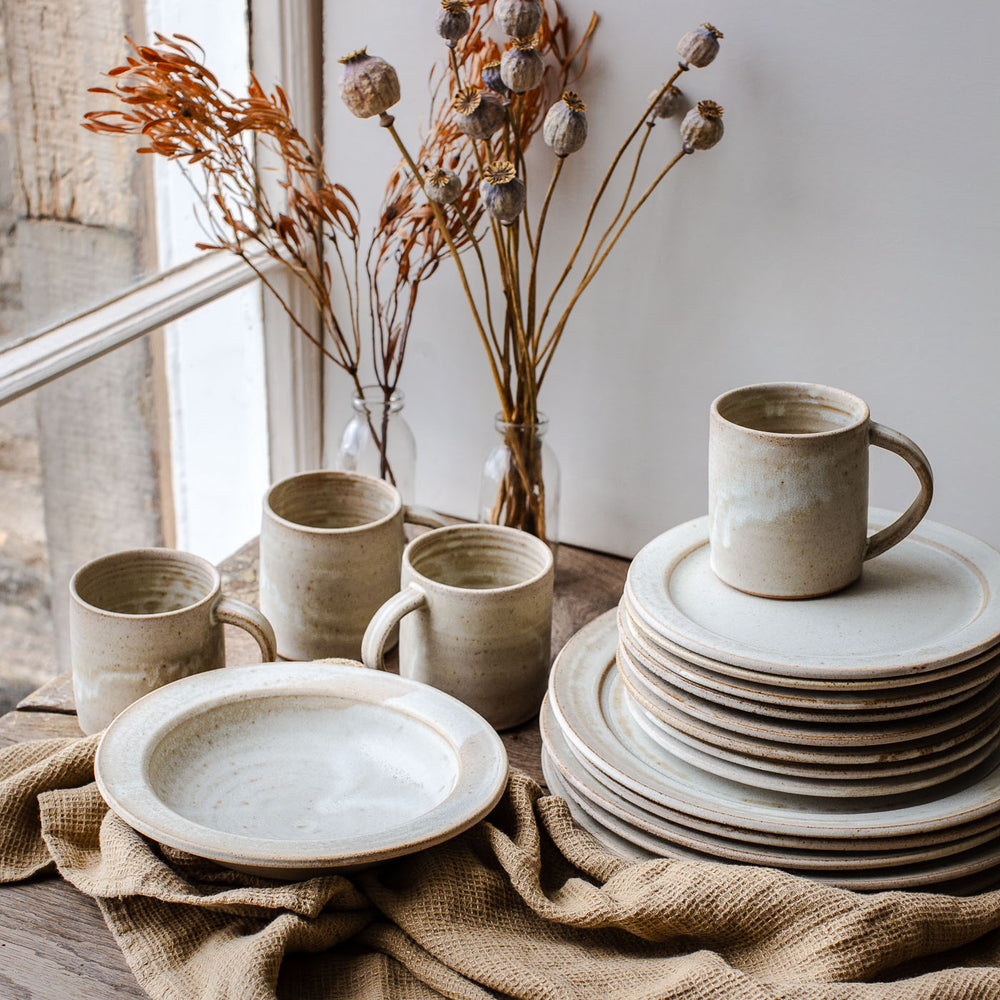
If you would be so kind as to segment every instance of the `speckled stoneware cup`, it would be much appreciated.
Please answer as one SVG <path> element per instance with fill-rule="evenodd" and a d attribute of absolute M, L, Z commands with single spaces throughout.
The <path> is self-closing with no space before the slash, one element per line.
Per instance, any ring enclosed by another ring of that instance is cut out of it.
<path fill-rule="evenodd" d="M 711 406 L 709 462 L 710 565 L 720 580 L 740 590 L 765 597 L 808 598 L 838 591 L 860 577 L 863 562 L 886 551 L 910 533 L 927 511 L 932 497 L 932 473 L 926 457 L 910 439 L 871 420 L 866 402 L 847 391 L 808 383 L 768 383 L 737 388 L 718 397 Z M 919 478 L 919 494 L 905 513 L 889 526 L 868 538 L 869 444 L 884 448 L 906 459 Z"/>
<path fill-rule="evenodd" d="M 221 581 L 217 569 L 202 557 L 174 550 L 153 548 L 121 551 L 98 558 L 79 568 L 70 581 L 70 643 L 74 694 L 80 727 L 88 734 L 103 730 L 119 712 L 142 696 L 176 679 L 225 666 L 223 624 L 237 625 L 250 633 L 259 645 L 264 663 L 276 659 L 274 632 L 265 617 L 250 605 L 221 594 Z"/>
<path fill-rule="evenodd" d="M 545 693 L 550 663 L 553 581 L 553 560 L 550 548 L 536 537 L 511 528 L 481 524 L 441 527 L 411 541 L 404 552 L 401 577 L 402 589 L 381 607 L 371 621 L 364 638 L 362 656 L 365 666 L 381 669 L 387 639 L 399 624 L 400 675 L 432 685 L 454 696 L 477 711 L 497 729 L 511 728 L 535 715 Z"/>
<path fill-rule="evenodd" d="M 387 482 L 358 473 L 324 470 L 295 475 L 273 485 L 264 498 L 260 546 L 260 604 L 276 632 L 279 656 L 293 660 L 311 660 L 332 657 L 359 658 L 364 630 L 375 611 L 398 589 L 401 559 L 405 543 L 404 522 L 439 527 L 446 522 L 433 511 L 404 505 L 397 489 Z"/>

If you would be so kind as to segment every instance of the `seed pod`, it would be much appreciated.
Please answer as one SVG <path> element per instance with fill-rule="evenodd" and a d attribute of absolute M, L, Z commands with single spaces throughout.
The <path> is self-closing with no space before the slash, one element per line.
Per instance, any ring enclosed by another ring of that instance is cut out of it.
<path fill-rule="evenodd" d="M 457 41 L 467 33 L 471 25 L 471 17 L 466 0 L 441 0 L 442 9 L 438 15 L 436 25 L 437 34 L 445 40 L 449 48 L 454 48 Z"/>
<path fill-rule="evenodd" d="M 541 0 L 496 0 L 493 11 L 493 18 L 507 35 L 514 38 L 520 38 L 534 35 L 540 28 L 543 16 L 543 6 Z"/>
<path fill-rule="evenodd" d="M 585 104 L 575 92 L 565 91 L 560 100 L 553 104 L 546 114 L 543 125 L 543 136 L 545 143 L 551 147 L 557 156 L 564 157 L 578 151 L 585 143 L 588 129 Z"/>
<path fill-rule="evenodd" d="M 504 52 L 500 64 L 501 77 L 505 85 L 514 93 L 524 93 L 535 88 L 541 83 L 544 72 L 544 62 L 532 39 L 519 37 L 514 40 L 513 45 Z"/>
<path fill-rule="evenodd" d="M 681 90 L 670 84 L 661 94 L 659 89 L 650 94 L 649 101 L 653 100 L 659 93 L 660 95 L 652 109 L 651 118 L 661 118 L 666 119 L 674 116 L 682 109 L 685 102 L 685 97 Z"/>
<path fill-rule="evenodd" d="M 491 216 L 504 225 L 510 225 L 516 220 L 524 206 L 526 198 L 525 185 L 517 178 L 514 166 L 508 161 L 498 160 L 483 167 L 480 189 L 481 196 Z"/>
<path fill-rule="evenodd" d="M 684 152 L 690 153 L 696 150 L 707 150 L 719 142 L 723 134 L 723 108 L 713 101 L 705 100 L 698 103 L 697 107 L 689 111 L 683 119 L 680 130 L 684 145 Z"/>
<path fill-rule="evenodd" d="M 450 204 L 456 201 L 462 190 L 462 181 L 458 174 L 453 171 L 439 167 L 427 172 L 424 181 L 425 192 L 428 199 L 439 204 Z"/>
<path fill-rule="evenodd" d="M 474 87 L 468 87 L 458 92 L 453 101 L 456 126 L 466 135 L 474 139 L 487 140 L 503 125 L 506 118 L 506 107 L 495 93 L 481 91 Z"/>
<path fill-rule="evenodd" d="M 483 64 L 481 75 L 482 82 L 485 87 L 505 98 L 509 97 L 510 92 L 508 87 L 503 82 L 500 71 L 500 60 L 493 60 Z"/>
<path fill-rule="evenodd" d="M 369 118 L 383 113 L 400 100 L 400 86 L 395 70 L 383 59 L 368 54 L 364 48 L 339 60 L 344 67 L 340 81 L 340 95 L 347 108 L 358 118 Z"/>
<path fill-rule="evenodd" d="M 719 39 L 724 38 L 723 34 L 710 24 L 706 23 L 697 28 L 686 33 L 678 43 L 677 50 L 680 57 L 680 64 L 685 69 L 692 67 L 702 68 L 710 64 L 719 52 Z"/>

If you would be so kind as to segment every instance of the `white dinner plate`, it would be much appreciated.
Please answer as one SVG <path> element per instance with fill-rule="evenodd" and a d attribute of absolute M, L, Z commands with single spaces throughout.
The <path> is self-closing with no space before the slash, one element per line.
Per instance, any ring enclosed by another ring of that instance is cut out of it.
<path fill-rule="evenodd" d="M 550 673 L 549 696 L 555 716 L 574 749 L 603 772 L 647 798 L 680 811 L 731 825 L 804 836 L 835 837 L 897 837 L 952 828 L 1000 811 L 1000 753 L 941 790 L 895 796 L 882 800 L 791 796 L 727 780 L 682 761 L 651 740 L 632 718 L 615 663 L 617 631 L 613 609 L 593 621 L 569 640 L 557 658 Z"/>
<path fill-rule="evenodd" d="M 949 745 L 962 741 L 977 727 L 982 727 L 997 714 L 994 709 L 1000 699 L 1000 680 L 993 681 L 975 696 L 941 709 L 930 705 L 923 716 L 908 716 L 901 720 L 877 722 L 861 722 L 850 716 L 827 716 L 823 722 L 795 720 L 773 716 L 766 705 L 750 710 L 733 708 L 688 692 L 651 673 L 620 643 L 618 650 L 618 662 L 627 680 L 632 680 L 654 701 L 653 714 L 672 722 L 678 713 L 733 735 L 750 739 L 790 744 L 805 756 L 821 747 L 854 756 L 860 748 L 872 753 L 912 746 L 928 749 L 929 743 L 944 742 Z"/>
<path fill-rule="evenodd" d="M 845 838 L 807 837 L 746 828 L 738 825 L 721 823 L 668 808 L 655 801 L 645 798 L 601 771 L 575 752 L 556 721 L 547 699 L 540 712 L 540 727 L 543 739 L 543 752 L 548 754 L 561 772 L 566 772 L 586 788 L 594 788 L 624 804 L 630 803 L 644 811 L 695 831 L 712 834 L 751 844 L 842 853 L 914 849 L 932 849 L 936 856 L 944 856 L 965 849 L 975 837 L 978 842 L 996 838 L 1000 823 L 1000 815 L 995 814 L 949 829 L 899 837 L 867 838 Z"/>
<path fill-rule="evenodd" d="M 98 787 L 111 809 L 137 831 L 159 842 L 244 872 L 296 880 L 339 869 L 364 866 L 439 843 L 472 826 L 492 809 L 505 789 L 509 763 L 501 740 L 484 718 L 454 698 L 426 685 L 346 661 L 265 664 L 216 670 L 188 677 L 154 691 L 127 708 L 105 731 L 94 764 Z"/>
<path fill-rule="evenodd" d="M 996 865 L 1000 853 L 994 843 L 986 842 L 949 856 L 934 858 L 919 862 L 886 867 L 861 865 L 858 869 L 797 869 L 789 863 L 767 863 L 765 867 L 777 867 L 822 883 L 858 891 L 885 891 L 901 889 L 924 889 L 951 883 L 987 872 Z M 551 790 L 565 799 L 576 822 L 620 856 L 637 860 L 658 857 L 718 863 L 733 863 L 742 860 L 736 857 L 718 855 L 667 839 L 650 831 L 644 823 L 629 822 L 589 797 L 576 794 L 565 780 L 565 775 L 549 757 L 542 755 L 543 774 Z M 640 849 L 628 852 L 621 840 Z M 753 860 L 741 863 L 762 864 Z"/>
<path fill-rule="evenodd" d="M 647 544 L 632 561 L 625 586 L 630 608 L 652 631 L 704 656 L 771 674 L 847 679 L 921 673 L 969 658 L 995 644 L 1000 636 L 1000 553 L 984 543 L 953 528 L 925 520 L 908 537 L 887 552 L 865 563 L 860 580 L 840 592 L 812 600 L 776 600 L 749 595 L 721 583 L 709 566 L 708 517 L 702 517 L 673 528 Z M 873 509 L 871 519 L 873 530 L 890 522 L 895 515 Z"/>
<path fill-rule="evenodd" d="M 634 630 L 623 601 L 618 610 L 619 641 L 642 667 L 668 682 L 703 698 L 744 711 L 758 712 L 800 721 L 830 721 L 871 722 L 897 720 L 943 709 L 972 697 L 1000 674 L 1000 657 L 973 658 L 961 673 L 928 683 L 883 691 L 811 691 L 731 677 L 685 660 L 653 645 Z"/>
<path fill-rule="evenodd" d="M 769 762 L 737 754 L 722 755 L 716 748 L 696 741 L 662 723 L 639 702 L 630 697 L 628 702 L 634 718 L 647 735 L 674 755 L 702 769 L 733 781 L 767 788 L 789 794 L 803 796 L 844 796 L 855 798 L 885 797 L 932 787 L 959 777 L 991 756 L 1000 746 L 1000 735 L 994 727 L 974 740 L 969 748 L 958 758 L 935 766 L 884 775 L 871 775 L 858 768 L 842 768 L 813 775 L 790 775 L 768 767 Z"/>
<path fill-rule="evenodd" d="M 859 700 L 871 706 L 879 704 L 898 705 L 922 701 L 942 691 L 959 690 L 966 686 L 969 671 L 982 666 L 994 676 L 1000 673 L 1000 644 L 994 644 L 971 657 L 924 672 L 899 674 L 881 677 L 862 673 L 849 678 L 836 675 L 800 677 L 783 674 L 770 670 L 766 672 L 710 658 L 688 649 L 657 633 L 631 610 L 629 594 L 626 589 L 619 603 L 620 623 L 630 637 L 638 637 L 646 645 L 651 646 L 658 656 L 681 661 L 682 665 L 705 671 L 714 679 L 720 677 L 761 685 L 768 692 L 781 699 L 786 691 L 790 697 L 800 696 L 808 702 L 814 696 L 829 700 L 842 697 L 848 710 L 850 701 Z"/>

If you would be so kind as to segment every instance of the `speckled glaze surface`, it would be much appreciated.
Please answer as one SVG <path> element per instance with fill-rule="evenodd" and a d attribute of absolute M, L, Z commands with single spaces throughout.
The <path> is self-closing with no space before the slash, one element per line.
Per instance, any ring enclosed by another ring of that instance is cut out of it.
<path fill-rule="evenodd" d="M 974 537 L 947 526 L 925 519 L 913 534 L 870 565 L 857 583 L 819 601 L 770 601 L 741 592 L 722 583 L 709 566 L 709 520 L 703 517 L 674 527 L 646 544 L 631 563 L 625 589 L 629 609 L 648 629 L 713 662 L 722 673 L 730 664 L 749 668 L 783 683 L 787 677 L 808 678 L 810 684 L 833 679 L 836 685 L 857 681 L 868 685 L 873 678 L 940 678 L 948 665 L 959 665 L 996 645 L 1000 636 L 1000 553 Z M 877 527 L 892 521 L 892 513 L 871 509 L 870 522 Z"/>
<path fill-rule="evenodd" d="M 136 830 L 160 842 L 236 869 L 275 878 L 299 879 L 345 868 L 356 868 L 412 852 L 450 838 L 478 821 L 496 804 L 506 784 L 508 766 L 505 748 L 493 729 L 467 706 L 433 688 L 390 674 L 365 670 L 360 663 L 345 660 L 321 663 L 287 663 L 235 668 L 188 678 L 148 696 L 125 711 L 104 733 L 94 766 L 98 787 L 111 809 Z"/>
<path fill-rule="evenodd" d="M 274 633 L 267 619 L 251 606 L 221 594 L 221 582 L 217 569 L 208 561 L 190 553 L 154 548 L 116 552 L 82 565 L 70 581 L 70 643 L 74 693 L 79 723 L 85 734 L 103 730 L 119 712 L 142 696 L 179 678 L 222 667 L 225 663 L 223 624 L 234 624 L 246 630 L 257 640 L 264 661 L 276 658 Z"/>
<path fill-rule="evenodd" d="M 614 612 L 606 613 L 576 634 L 556 659 L 542 716 L 543 737 L 548 747 L 552 729 L 589 765 L 646 799 L 686 815 L 738 828 L 809 838 L 901 838 L 941 834 L 941 843 L 966 836 L 969 830 L 994 825 L 1000 808 L 1000 757 L 996 752 L 959 780 L 927 793 L 896 796 L 882 800 L 796 796 L 730 780 L 679 759 L 654 740 L 635 722 L 615 661 L 617 639 Z M 973 858 L 965 869 L 944 874 L 921 870 L 906 874 L 917 885 L 921 879 L 931 882 L 991 866 L 1000 858 L 1000 849 L 995 841 Z"/>
<path fill-rule="evenodd" d="M 405 522 L 439 526 L 445 521 L 431 511 L 403 505 L 399 492 L 389 483 L 358 473 L 322 470 L 292 476 L 273 485 L 264 498 L 260 546 L 260 606 L 275 628 L 279 656 L 295 660 L 360 656 L 362 636 L 372 615 L 398 588 Z"/>
<path fill-rule="evenodd" d="M 712 570 L 727 584 L 755 595 L 782 598 L 807 598 L 833 593 L 858 579 L 864 561 L 884 552 L 911 532 L 926 512 L 932 497 L 932 475 L 926 457 L 909 438 L 872 421 L 865 401 L 843 390 L 807 383 L 770 383 L 737 388 L 718 397 L 711 406 L 709 457 L 709 508 Z M 885 448 L 903 457 L 917 473 L 921 490 L 911 507 L 894 523 L 870 539 L 867 534 L 869 444 Z"/>
<path fill-rule="evenodd" d="M 552 615 L 553 561 L 549 547 L 533 536 L 511 528 L 483 524 L 452 525 L 426 533 L 410 542 L 404 554 L 401 581 L 402 589 L 376 613 L 364 638 L 363 659 L 368 667 L 382 667 L 385 641 L 399 622 L 400 673 L 450 693 L 478 711 L 498 729 L 513 727 L 537 713 L 548 679 Z"/>

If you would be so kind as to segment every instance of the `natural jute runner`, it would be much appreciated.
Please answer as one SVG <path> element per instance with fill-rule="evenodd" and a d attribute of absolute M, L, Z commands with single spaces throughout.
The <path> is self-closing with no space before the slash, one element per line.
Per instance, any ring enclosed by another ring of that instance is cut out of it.
<path fill-rule="evenodd" d="M 19 880 L 54 865 L 65 879 L 96 899 L 137 980 L 155 1000 L 266 1000 L 357 1000 L 508 997 L 568 1000 L 651 1000 L 655 998 L 766 1000 L 940 1000 L 1000 997 L 1000 892 L 965 898 L 896 892 L 860 895 L 767 869 L 661 860 L 629 864 L 610 855 L 574 827 L 562 800 L 544 795 L 531 778 L 514 773 L 503 801 L 487 822 L 444 844 L 351 876 L 328 876 L 292 884 L 252 878 L 149 844 L 107 810 L 92 780 L 97 737 L 18 744 L 0 751 L 0 881 Z"/>

